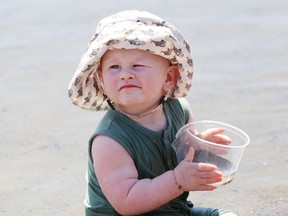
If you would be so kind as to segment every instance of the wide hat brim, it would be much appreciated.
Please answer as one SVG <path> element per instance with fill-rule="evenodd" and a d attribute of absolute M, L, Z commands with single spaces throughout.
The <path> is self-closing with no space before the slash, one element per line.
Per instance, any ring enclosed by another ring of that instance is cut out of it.
<path fill-rule="evenodd" d="M 172 64 L 176 64 L 179 69 L 179 78 L 173 90 L 170 95 L 171 98 L 176 98 L 185 97 L 188 93 L 191 87 L 191 83 L 193 74 L 192 68 L 193 64 L 190 52 L 190 47 L 182 34 L 172 25 L 166 22 L 160 18 L 148 12 L 132 11 L 124 11 L 103 19 L 99 23 L 95 33 L 90 41 L 87 49 L 82 57 L 79 65 L 68 87 L 68 93 L 73 104 L 81 108 L 94 111 L 105 110 L 109 107 L 107 101 L 108 99 L 100 85 L 98 74 L 98 69 L 101 58 L 107 50 L 120 49 L 137 49 L 147 51 L 170 60 Z"/>

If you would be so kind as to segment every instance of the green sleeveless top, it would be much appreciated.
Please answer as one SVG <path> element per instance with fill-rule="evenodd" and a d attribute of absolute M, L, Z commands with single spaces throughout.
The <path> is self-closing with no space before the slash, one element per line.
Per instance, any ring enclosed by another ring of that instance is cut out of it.
<path fill-rule="evenodd" d="M 151 179 L 160 175 L 169 170 L 174 169 L 177 165 L 177 159 L 174 151 L 171 146 L 177 132 L 182 126 L 188 123 L 190 115 L 190 108 L 188 102 L 183 98 L 179 99 L 170 99 L 164 102 L 164 111 L 167 119 L 168 127 L 163 131 L 152 131 L 140 125 L 123 114 L 113 110 L 108 110 L 91 138 L 89 142 L 89 157 L 87 175 L 88 187 L 85 201 L 86 211 L 86 216 L 119 215 L 113 208 L 107 200 L 102 192 L 96 177 L 93 165 L 93 160 L 91 154 L 91 148 L 93 140 L 96 136 L 100 134 L 108 136 L 115 140 L 125 148 L 133 160 L 138 171 L 138 179 L 150 178 Z M 188 191 L 173 200 L 152 212 L 144 214 L 142 215 L 186 215 L 188 208 L 187 198 L 188 196 Z"/>

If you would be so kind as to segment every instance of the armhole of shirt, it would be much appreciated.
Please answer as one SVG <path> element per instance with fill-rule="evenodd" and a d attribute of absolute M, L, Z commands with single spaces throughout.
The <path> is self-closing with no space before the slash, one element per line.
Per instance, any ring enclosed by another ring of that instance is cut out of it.
<path fill-rule="evenodd" d="M 124 142 L 125 142 L 125 141 L 117 139 L 117 136 L 112 136 L 107 133 L 104 133 L 96 130 L 89 140 L 89 145 L 88 150 L 89 158 L 93 164 L 92 148 L 93 142 L 93 141 L 96 136 L 101 135 L 109 137 L 112 139 L 113 139 L 126 150 L 133 160 L 134 160 L 133 153 L 126 145 L 120 143 L 122 142 L 120 141 Z"/>
<path fill-rule="evenodd" d="M 191 111 L 190 105 L 188 101 L 184 98 L 179 98 L 178 100 L 180 104 L 180 106 L 181 106 L 184 113 L 185 119 L 185 124 L 188 124 L 190 119 Z"/>

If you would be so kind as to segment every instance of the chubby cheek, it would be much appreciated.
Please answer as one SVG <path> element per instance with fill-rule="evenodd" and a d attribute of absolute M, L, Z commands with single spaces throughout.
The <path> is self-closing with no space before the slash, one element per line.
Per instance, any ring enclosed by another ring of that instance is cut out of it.
<path fill-rule="evenodd" d="M 154 79 L 148 78 L 150 79 L 147 79 L 145 83 L 145 87 L 144 88 L 147 93 L 152 94 L 156 97 L 157 95 L 157 97 L 162 95 L 164 91 L 163 86 L 163 80 L 155 78 Z"/>
<path fill-rule="evenodd" d="M 115 93 L 117 90 L 117 82 L 113 79 L 108 76 L 103 76 L 102 83 L 103 89 L 107 95 L 108 97 L 111 94 L 115 94 Z"/>
<path fill-rule="evenodd" d="M 117 93 L 117 91 L 115 87 L 117 87 L 112 83 L 105 83 L 104 86 L 104 90 L 107 96 L 111 98 L 112 98 L 113 96 L 114 98 Z"/>

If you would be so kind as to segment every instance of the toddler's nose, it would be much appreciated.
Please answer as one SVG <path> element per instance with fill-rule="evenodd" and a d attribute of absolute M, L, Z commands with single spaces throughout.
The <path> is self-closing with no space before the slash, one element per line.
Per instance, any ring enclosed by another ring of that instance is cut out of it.
<path fill-rule="evenodd" d="M 121 80 L 125 80 L 134 79 L 135 77 L 136 76 L 132 73 L 131 72 L 129 69 L 123 69 L 123 70 L 120 77 Z"/>

